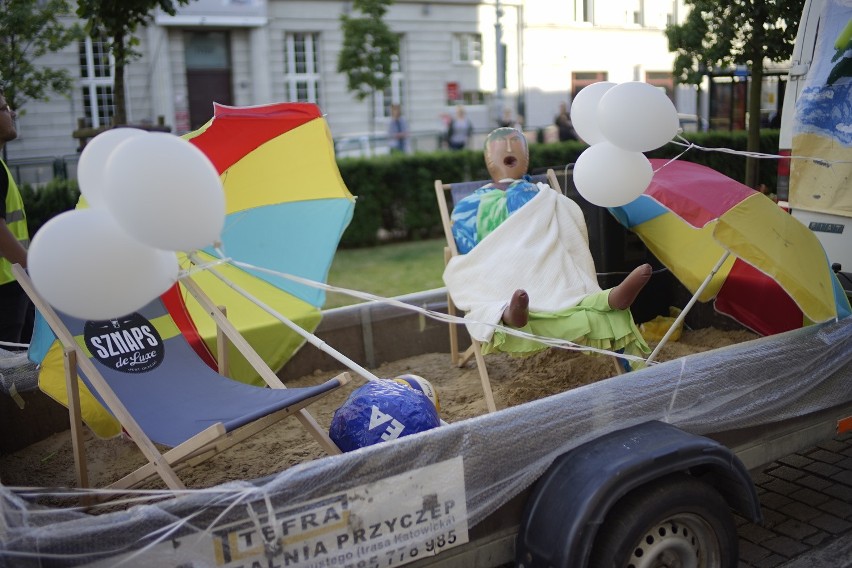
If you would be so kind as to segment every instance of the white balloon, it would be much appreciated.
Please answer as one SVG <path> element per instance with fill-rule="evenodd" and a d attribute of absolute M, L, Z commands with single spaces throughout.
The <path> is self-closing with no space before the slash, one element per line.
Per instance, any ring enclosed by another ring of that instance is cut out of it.
<path fill-rule="evenodd" d="M 119 317 L 136 311 L 170 288 L 177 280 L 179 268 L 176 254 L 143 245 L 122 231 L 106 209 L 94 208 L 67 211 L 49 220 L 34 236 L 28 254 L 28 270 L 37 291 L 55 308 L 80 319 L 101 320 Z"/>
<path fill-rule="evenodd" d="M 673 139 L 679 127 L 677 111 L 673 103 L 662 89 L 639 81 L 618 84 L 603 95 L 597 107 L 598 117 L 598 124 L 606 140 L 626 150 L 640 152 L 649 151 L 664 145 Z"/>
<path fill-rule="evenodd" d="M 578 136 L 587 144 L 592 145 L 605 140 L 598 123 L 597 107 L 604 94 L 614 87 L 615 83 L 604 81 L 591 84 L 581 89 L 572 102 L 570 112 L 573 126 Z"/>
<path fill-rule="evenodd" d="M 115 148 L 124 141 L 134 137 L 147 134 L 146 131 L 135 128 L 126 128 L 122 127 L 107 130 L 97 135 L 88 142 L 81 153 L 78 161 L 77 172 L 78 183 L 82 194 L 90 207 L 99 207 L 104 205 L 104 193 L 106 189 L 104 183 L 103 174 L 106 161 Z"/>
<path fill-rule="evenodd" d="M 109 189 L 106 204 L 123 229 L 136 239 L 157 248 L 174 251 L 191 251 L 211 245 L 219 239 L 225 220 L 225 200 L 223 187 L 216 169 L 204 153 L 188 141 L 174 135 L 163 133 L 151 133 L 125 142 L 113 152 L 106 164 L 105 181 Z"/>
<path fill-rule="evenodd" d="M 573 180 L 580 195 L 593 204 L 603 207 L 616 207 L 624 205 L 639 197 L 647 188 L 653 175 L 652 166 L 643 153 L 626 151 L 608 142 L 601 142 L 591 146 L 582 152 L 576 161 L 573 172 Z"/>

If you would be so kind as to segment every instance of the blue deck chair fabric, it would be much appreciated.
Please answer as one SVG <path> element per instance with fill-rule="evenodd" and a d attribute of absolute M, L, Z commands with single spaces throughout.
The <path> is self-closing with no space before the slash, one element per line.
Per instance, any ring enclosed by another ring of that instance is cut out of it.
<path fill-rule="evenodd" d="M 60 318 L 80 345 L 85 345 L 88 356 L 111 388 L 152 442 L 174 447 L 220 421 L 228 432 L 269 414 L 330 391 L 341 385 L 336 379 L 311 387 L 275 389 L 252 386 L 223 377 L 204 362 L 187 342 L 159 297 L 134 314 L 113 320 L 95 322 L 82 320 L 59 313 Z M 109 410 L 108 406 L 86 376 L 81 371 L 80 376 L 91 393 Z"/>

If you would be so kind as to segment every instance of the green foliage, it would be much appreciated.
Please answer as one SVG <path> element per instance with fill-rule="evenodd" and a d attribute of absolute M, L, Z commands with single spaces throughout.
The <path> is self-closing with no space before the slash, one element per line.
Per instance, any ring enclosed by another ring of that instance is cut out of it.
<path fill-rule="evenodd" d="M 126 124 L 126 113 L 124 93 L 124 66 L 140 55 L 134 48 L 140 41 L 133 35 L 140 25 L 147 25 L 153 18 L 154 9 L 158 8 L 170 15 L 175 15 L 178 6 L 186 5 L 192 0 L 77 0 L 77 16 L 86 21 L 85 32 L 92 37 L 108 37 L 109 48 L 115 60 L 115 78 L 114 93 L 115 113 L 114 118 L 115 124 Z"/>
<path fill-rule="evenodd" d="M 781 62 L 790 58 L 805 0 L 731 0 L 725 3 L 712 0 L 684 0 L 689 12 L 683 25 L 667 26 L 666 31 L 670 50 L 676 53 L 673 72 L 678 82 L 699 84 L 705 74 L 726 74 L 735 64 L 749 67 L 751 80 L 747 103 L 749 140 L 748 151 L 757 151 L 759 142 L 761 95 L 765 61 Z M 746 183 L 753 186 L 757 180 L 757 162 L 751 158 L 746 163 Z"/>
<path fill-rule="evenodd" d="M 428 153 L 402 154 L 360 159 L 352 158 L 338 160 L 338 166 L 345 184 L 356 199 L 355 216 L 341 239 L 341 248 L 370 247 L 380 243 L 380 231 L 392 239 L 418 241 L 444 237 L 434 189 L 434 181 L 454 182 L 489 179 L 481 150 L 442 151 Z M 74 180 L 55 179 L 46 186 L 36 190 L 26 185 L 21 189 L 32 234 L 50 218 L 75 207 L 80 195 Z M 734 179 L 744 180 L 745 159 L 728 153 L 703 151 L 696 148 L 684 152 L 683 146 L 670 143 L 646 155 L 651 158 L 672 158 L 704 164 Z M 575 163 L 579 155 L 587 146 L 581 142 L 567 142 L 530 145 L 530 174 L 542 173 L 550 168 L 562 173 L 567 165 Z M 687 140 L 702 148 L 723 148 L 744 152 L 747 142 L 746 132 L 713 132 L 684 134 Z M 777 160 L 759 160 L 759 181 L 771 189 L 775 188 Z M 763 130 L 760 139 L 762 153 L 778 155 L 778 130 Z"/>
<path fill-rule="evenodd" d="M 345 14 L 341 15 L 341 26 L 343 33 L 343 45 L 338 57 L 337 71 L 347 75 L 347 86 L 349 91 L 354 93 L 359 101 L 376 92 L 389 88 L 391 81 L 393 58 L 399 54 L 399 38 L 384 22 L 383 17 L 393 0 L 354 0 L 353 9 L 361 12 L 362 17 L 356 17 Z"/>
<path fill-rule="evenodd" d="M 75 208 L 80 195 L 76 180 L 56 178 L 44 186 L 36 189 L 28 184 L 22 186 L 20 190 L 27 217 L 28 229 L 31 237 L 51 218 L 61 213 Z"/>
<path fill-rule="evenodd" d="M 489 179 L 481 149 L 386 156 L 362 159 L 341 159 L 338 163 L 344 181 L 357 200 L 353 219 L 341 239 L 341 248 L 364 247 L 380 244 L 379 231 L 395 239 L 412 241 L 443 235 L 434 189 L 435 179 L 451 182 Z M 530 173 L 542 173 L 551 167 L 560 174 L 568 164 L 573 164 L 586 146 L 583 142 L 569 141 L 560 143 L 530 144 Z M 745 178 L 745 158 L 727 153 L 691 149 L 677 159 L 704 164 L 741 182 Z M 685 138 L 697 146 L 746 151 L 747 135 L 744 131 L 730 132 L 711 132 L 686 133 Z M 775 187 L 777 160 L 759 160 L 759 181 L 771 189 Z M 760 152 L 774 154 L 778 153 L 778 130 L 763 130 L 760 139 Z M 647 154 L 650 158 L 675 158 L 685 151 L 683 147 L 671 143 Z"/>
<path fill-rule="evenodd" d="M 384 297 L 389 297 L 438 288 L 444 286 L 442 276 L 444 267 L 443 252 L 446 242 L 443 236 L 438 239 L 388 244 L 378 247 L 339 250 L 335 256 L 328 277 L 328 283 L 335 286 L 355 290 L 360 290 Z M 360 302 L 360 300 L 341 293 L 328 293 L 323 308 L 328 309 Z"/>
<path fill-rule="evenodd" d="M 73 85 L 73 79 L 67 70 L 50 68 L 38 63 L 38 59 L 48 54 L 59 51 L 82 36 L 78 25 L 66 26 L 59 21 L 61 16 L 70 14 L 70 6 L 66 0 L 47 0 L 39 3 L 28 0 L 0 0 L 0 78 L 0 87 L 9 105 L 23 115 L 22 107 L 30 100 L 49 100 L 48 92 L 55 92 L 68 96 Z"/>
<path fill-rule="evenodd" d="M 138 39 L 132 36 L 140 25 L 146 25 L 152 20 L 154 9 L 159 8 L 170 15 L 174 15 L 178 6 L 188 4 L 191 0 L 77 0 L 77 16 L 86 21 L 85 31 L 90 37 L 105 36 L 110 39 L 110 48 L 117 64 L 124 65 L 139 55 L 132 47 L 138 44 Z"/>
<path fill-rule="evenodd" d="M 665 31 L 670 50 L 676 52 L 673 73 L 681 83 L 698 84 L 703 77 L 702 71 L 723 71 L 735 65 L 745 65 L 751 68 L 755 65 L 763 65 L 764 60 L 778 62 L 787 60 L 791 55 L 800 17 L 804 6 L 804 0 L 732 0 L 724 3 L 713 0 L 686 0 L 685 4 L 690 11 L 684 23 L 680 25 L 667 26 Z"/>

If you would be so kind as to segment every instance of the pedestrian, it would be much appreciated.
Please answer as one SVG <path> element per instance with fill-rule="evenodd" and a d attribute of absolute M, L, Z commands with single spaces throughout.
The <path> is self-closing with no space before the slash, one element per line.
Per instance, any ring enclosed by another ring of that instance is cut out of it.
<path fill-rule="evenodd" d="M 577 140 L 578 137 L 574 129 L 572 121 L 565 102 L 560 102 L 559 111 L 554 120 L 556 127 L 557 125 L 559 141 Z"/>
<path fill-rule="evenodd" d="M 408 153 L 408 145 L 409 131 L 407 122 L 401 115 L 401 107 L 397 104 L 391 104 L 391 120 L 388 129 L 388 134 L 390 149 L 391 153 Z"/>
<path fill-rule="evenodd" d="M 456 116 L 449 124 L 447 136 L 449 147 L 454 150 L 460 150 L 466 147 L 472 134 L 473 126 L 470 120 L 466 115 L 464 107 L 460 105 L 456 107 Z"/>
<path fill-rule="evenodd" d="M 523 118 L 520 114 L 515 118 L 513 117 L 511 109 L 506 106 L 503 110 L 503 114 L 501 119 L 497 121 L 499 127 L 504 127 L 513 128 L 522 132 L 523 128 Z"/>
<path fill-rule="evenodd" d="M 0 342 L 17 344 L 28 343 L 30 338 L 24 336 L 25 330 L 29 331 L 29 318 L 32 313 L 30 301 L 11 271 L 13 263 L 27 267 L 27 248 L 29 244 L 29 236 L 25 211 L 20 193 L 10 171 L 4 161 L 0 158 L 0 214 Z M 15 119 L 17 115 L 7 102 L 4 93 L 0 92 L 0 152 L 4 149 L 6 143 L 17 138 Z M 15 346 L 2 345 L 12 351 Z"/>

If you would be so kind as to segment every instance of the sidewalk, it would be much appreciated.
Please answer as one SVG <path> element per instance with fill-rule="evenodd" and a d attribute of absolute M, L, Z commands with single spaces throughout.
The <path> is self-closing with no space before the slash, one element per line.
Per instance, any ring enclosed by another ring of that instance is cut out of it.
<path fill-rule="evenodd" d="M 740 568 L 852 568 L 852 434 L 844 434 L 808 450 L 787 456 L 771 464 L 753 477 L 760 498 L 764 519 L 764 525 L 754 524 L 735 514 L 740 539 Z"/>

